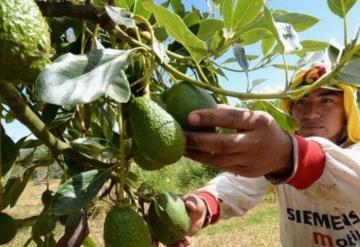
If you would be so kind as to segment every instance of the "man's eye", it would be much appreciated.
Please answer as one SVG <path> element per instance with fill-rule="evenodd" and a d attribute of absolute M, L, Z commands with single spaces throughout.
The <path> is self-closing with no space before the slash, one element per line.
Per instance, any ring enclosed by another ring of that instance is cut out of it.
<path fill-rule="evenodd" d="M 307 101 L 305 100 L 300 100 L 296 102 L 298 105 L 303 105 L 307 104 Z"/>
<path fill-rule="evenodd" d="M 330 98 L 325 98 L 327 99 L 323 99 L 322 102 L 325 103 L 333 103 L 334 101 L 334 100 Z"/>

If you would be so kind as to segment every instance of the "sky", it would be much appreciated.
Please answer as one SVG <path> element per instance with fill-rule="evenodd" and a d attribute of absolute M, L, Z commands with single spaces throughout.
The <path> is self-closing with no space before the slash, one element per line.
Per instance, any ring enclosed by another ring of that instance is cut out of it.
<path fill-rule="evenodd" d="M 300 40 L 319 40 L 329 42 L 330 39 L 334 38 L 343 45 L 343 24 L 342 19 L 332 13 L 328 7 L 326 0 L 272 0 L 268 2 L 269 7 L 273 9 L 282 9 L 291 12 L 306 14 L 314 16 L 320 19 L 319 23 L 306 31 L 299 33 Z M 253 80 L 263 78 L 268 80 L 256 88 L 256 92 L 266 92 L 279 90 L 284 87 L 285 75 L 283 70 L 272 68 L 268 68 L 255 72 L 250 72 L 250 79 Z M 229 80 L 221 79 L 221 84 L 224 88 L 235 91 L 244 91 L 246 87 L 246 78 L 244 73 L 237 73 L 225 72 Z M 358 1 L 351 10 L 348 15 L 349 31 L 348 39 L 352 38 L 360 24 L 360 2 Z M 8 135 L 15 140 L 17 140 L 31 132 L 19 122 L 16 121 L 10 125 L 5 124 L 4 126 Z M 206 0 L 182 0 L 188 10 L 193 5 L 202 10 L 207 10 Z M 246 53 L 255 55 L 261 53 L 258 45 L 245 47 Z M 223 61 L 232 56 L 232 52 L 230 51 L 218 60 Z M 230 99 L 230 104 L 235 104 L 239 101 L 235 99 Z M 229 67 L 240 69 L 235 63 Z M 290 56 L 289 61 L 295 61 Z M 155 2 L 162 2 L 164 1 L 158 0 Z"/>

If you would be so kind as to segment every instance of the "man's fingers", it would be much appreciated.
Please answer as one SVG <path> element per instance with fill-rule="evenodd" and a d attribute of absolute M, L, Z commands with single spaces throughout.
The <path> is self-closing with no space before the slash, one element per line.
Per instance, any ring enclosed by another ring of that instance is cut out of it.
<path fill-rule="evenodd" d="M 206 133 L 192 132 L 186 132 L 187 144 L 187 149 L 195 150 L 212 153 L 212 154 L 225 153 L 230 153 L 228 154 L 240 152 L 243 147 L 240 145 L 241 139 L 244 135 L 239 133 L 227 134 Z"/>
<path fill-rule="evenodd" d="M 216 109 L 206 109 L 198 110 L 194 111 L 189 114 L 188 119 L 189 123 L 196 126 L 213 127 L 220 127 L 236 129 L 241 130 L 251 130 L 261 125 L 259 124 L 267 124 L 270 120 L 263 114 L 259 114 L 259 112 L 249 111 L 249 110 L 233 108 L 223 107 L 219 107 Z"/>
<path fill-rule="evenodd" d="M 187 144 L 187 149 L 190 150 L 200 151 L 207 152 L 211 154 L 233 154 L 241 152 L 246 152 L 254 148 L 258 145 L 259 141 L 259 137 L 254 136 L 253 131 L 247 131 L 243 133 L 230 133 L 226 134 L 208 133 L 190 132 L 186 132 Z"/>
<path fill-rule="evenodd" d="M 213 157 L 209 152 L 205 152 L 193 150 L 187 150 L 186 155 L 188 157 L 199 162 L 207 165 L 211 165 Z"/>
<path fill-rule="evenodd" d="M 191 237 L 185 236 L 185 238 L 177 243 L 171 246 L 172 247 L 186 247 L 191 245 Z"/>
<path fill-rule="evenodd" d="M 249 170 L 253 169 L 257 166 L 250 161 L 249 162 L 249 157 L 247 154 L 243 153 L 231 154 L 217 155 L 213 155 L 207 152 L 189 150 L 186 155 L 192 159 L 219 169 L 227 170 L 235 168 L 241 170 L 245 172 Z"/>
<path fill-rule="evenodd" d="M 188 236 L 185 236 L 183 244 L 184 242 L 185 246 L 190 246 L 192 241 L 191 242 L 192 238 Z"/>
<path fill-rule="evenodd" d="M 189 216 L 191 219 L 191 223 L 188 230 L 187 231 L 186 235 L 191 236 L 195 235 L 202 227 L 202 226 L 204 222 L 207 210 L 205 203 L 200 197 L 194 194 L 189 194 L 185 196 L 184 195 L 183 199 L 185 202 L 186 207 L 188 211 Z"/>
<path fill-rule="evenodd" d="M 189 201 L 185 201 L 185 203 L 186 207 L 189 212 L 192 212 L 196 210 L 196 205 L 193 201 L 187 200 Z"/>

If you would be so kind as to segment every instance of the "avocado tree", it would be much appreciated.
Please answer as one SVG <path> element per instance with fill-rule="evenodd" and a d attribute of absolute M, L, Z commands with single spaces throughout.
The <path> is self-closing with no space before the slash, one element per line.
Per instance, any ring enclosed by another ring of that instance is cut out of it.
<path fill-rule="evenodd" d="M 0 3 L 0 119 L 10 122 L 16 119 L 29 128 L 33 135 L 24 137 L 15 142 L 7 135 L 4 126 L 0 126 L 1 149 L 0 154 L 0 245 L 9 242 L 20 228 L 32 227 L 27 245 L 33 241 L 40 246 L 95 245 L 89 235 L 87 219 L 95 210 L 99 202 L 105 201 L 111 209 L 104 223 L 105 246 L 150 246 L 153 237 L 168 245 L 182 238 L 189 223 L 183 203 L 178 197 L 167 192 L 159 194 L 137 175 L 136 169 L 155 170 L 174 163 L 183 156 L 185 148 L 184 130 L 191 128 L 186 121 L 187 114 L 194 109 L 213 107 L 218 103 L 227 103 L 228 96 L 244 100 L 255 99 L 254 108 L 269 111 L 283 128 L 289 130 L 296 128 L 296 122 L 265 99 L 297 99 L 312 89 L 331 82 L 332 77 L 356 86 L 360 79 L 360 29 L 352 39 L 348 39 L 346 16 L 357 0 L 328 0 L 328 5 L 332 12 L 344 20 L 344 47 L 315 40 L 300 41 L 297 34 L 316 24 L 318 19 L 309 15 L 270 9 L 264 0 L 208 0 L 209 10 L 204 12 L 194 6 L 190 9 L 182 0 L 167 0 L 160 3 L 148 0 L 7 0 Z M 64 173 L 57 191 L 44 190 L 41 199 L 44 206 L 40 214 L 26 219 L 15 219 L 3 211 L 15 205 L 37 166 L 50 166 L 54 161 L 58 162 Z M 246 92 L 237 92 L 223 88 L 219 82 L 219 77 L 225 77 L 226 64 L 218 64 L 219 59 L 229 54 L 232 49 L 234 54 L 226 62 L 236 62 L 240 65 L 239 74 L 272 66 L 285 70 L 285 89 L 280 93 L 263 94 L 253 93 L 252 89 L 261 81 L 247 81 Z M 315 60 L 325 62 L 332 69 L 314 84 L 289 91 L 290 71 L 296 71 Z M 256 56 L 249 56 L 244 52 L 247 45 L 260 43 L 261 49 Z M 64 234 L 55 241 L 54 230 L 57 222 L 64 223 Z M 47 150 L 35 163 L 33 158 L 36 149 Z M 21 176 L 13 176 L 17 165 L 25 169 Z M 288 64 L 286 58 L 291 55 L 298 58 L 298 63 Z M 216 131 L 213 129 L 199 129 L 195 131 Z M 249 67 L 249 60 L 255 61 L 253 67 Z M 24 155 L 24 150 L 32 150 Z"/>

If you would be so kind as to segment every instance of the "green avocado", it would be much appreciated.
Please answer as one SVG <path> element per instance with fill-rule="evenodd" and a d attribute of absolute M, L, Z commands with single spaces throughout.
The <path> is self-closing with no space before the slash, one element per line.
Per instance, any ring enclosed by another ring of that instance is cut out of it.
<path fill-rule="evenodd" d="M 41 201 L 44 206 L 46 206 L 50 205 L 54 197 L 54 192 L 50 190 L 48 190 L 48 189 L 44 191 L 41 196 Z"/>
<path fill-rule="evenodd" d="M 142 169 L 150 171 L 155 170 L 157 170 L 163 167 L 164 165 L 153 161 L 149 158 L 144 155 L 138 148 L 135 143 L 133 143 L 132 148 L 133 158 L 136 164 L 138 164 Z"/>
<path fill-rule="evenodd" d="M 153 167 L 149 167 L 150 170 L 161 168 L 162 166 L 174 163 L 181 158 L 185 151 L 185 136 L 178 122 L 168 113 L 155 102 L 145 97 L 137 97 L 130 103 L 129 110 L 129 119 L 132 132 L 134 145 L 137 147 L 133 150 L 133 154 L 137 161 L 146 160 Z M 147 165 L 139 165 L 146 169 Z M 134 154 L 138 152 L 141 154 Z"/>
<path fill-rule="evenodd" d="M 0 1 L 0 81 L 33 83 L 39 73 L 49 61 L 51 46 L 50 36 L 48 24 L 42 15 L 36 3 L 32 0 L 8 0 L 4 1 Z"/>
<path fill-rule="evenodd" d="M 5 213 L 0 212 L 0 245 L 5 244 L 11 241 L 15 236 L 17 232 L 17 228 L 15 220 L 9 215 Z"/>
<path fill-rule="evenodd" d="M 153 237 L 162 243 L 167 246 L 175 243 L 184 238 L 185 234 L 188 229 L 190 225 L 190 219 L 187 213 L 185 205 L 183 201 L 179 196 L 166 192 L 165 192 L 158 195 L 156 199 L 150 205 L 148 216 L 150 228 Z"/>
<path fill-rule="evenodd" d="M 130 207 L 115 207 L 110 210 L 106 216 L 104 226 L 104 231 L 103 235 L 105 244 L 105 247 L 151 247 L 152 241 L 149 229 L 144 219 Z"/>
<path fill-rule="evenodd" d="M 209 132 L 213 132 L 216 130 L 213 128 L 207 128 L 194 126 L 190 125 L 187 119 L 190 113 L 195 110 L 209 108 L 216 108 L 217 104 L 213 97 L 205 90 L 192 85 L 186 82 L 182 82 L 171 87 L 164 97 L 167 105 L 167 110 L 180 124 L 184 130 L 189 131 Z"/>

